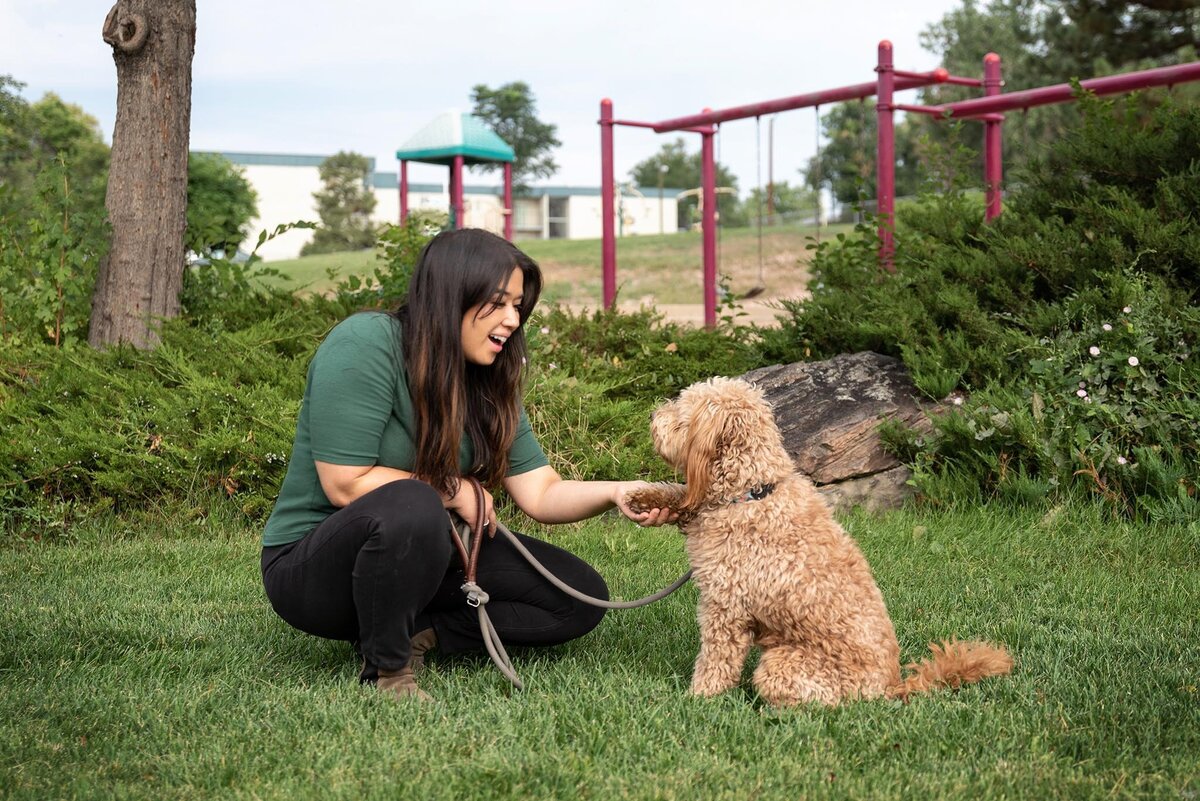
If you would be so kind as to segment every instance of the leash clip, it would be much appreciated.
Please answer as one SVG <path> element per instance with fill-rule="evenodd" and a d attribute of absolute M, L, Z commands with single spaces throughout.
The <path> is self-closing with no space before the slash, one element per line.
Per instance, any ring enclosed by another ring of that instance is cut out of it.
<path fill-rule="evenodd" d="M 487 603 L 490 599 L 487 593 L 481 589 L 478 585 L 473 582 L 466 582 L 460 588 L 467 596 L 467 604 L 472 607 L 477 608 Z"/>

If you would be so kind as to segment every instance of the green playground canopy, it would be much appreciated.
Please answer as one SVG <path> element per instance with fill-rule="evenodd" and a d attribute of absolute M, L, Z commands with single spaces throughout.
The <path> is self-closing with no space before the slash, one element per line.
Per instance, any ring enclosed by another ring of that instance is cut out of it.
<path fill-rule="evenodd" d="M 467 113 L 449 111 L 439 115 L 413 136 L 395 153 L 398 160 L 448 165 L 452 165 L 455 157 L 462 156 L 465 165 L 496 162 L 509 163 L 515 162 L 515 155 L 511 146 L 505 142 L 480 119 Z"/>

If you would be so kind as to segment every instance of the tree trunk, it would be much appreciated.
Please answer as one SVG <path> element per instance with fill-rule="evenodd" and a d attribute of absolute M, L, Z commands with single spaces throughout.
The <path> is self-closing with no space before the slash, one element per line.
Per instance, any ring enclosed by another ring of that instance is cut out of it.
<path fill-rule="evenodd" d="M 144 349 L 157 345 L 159 320 L 177 317 L 185 258 L 183 239 L 186 225 L 187 177 L 191 100 L 191 72 L 196 30 L 196 0 L 117 0 L 104 23 L 103 38 L 112 46 L 118 81 L 117 107 L 106 202 L 111 228 L 111 245 L 107 256 L 101 263 L 92 303 L 89 342 L 94 348 L 125 342 Z"/>

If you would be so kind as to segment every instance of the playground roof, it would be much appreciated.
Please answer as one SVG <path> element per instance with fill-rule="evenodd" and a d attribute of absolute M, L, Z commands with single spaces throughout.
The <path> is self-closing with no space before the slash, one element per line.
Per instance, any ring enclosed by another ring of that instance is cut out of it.
<path fill-rule="evenodd" d="M 439 115 L 413 136 L 395 153 L 398 160 L 451 165 L 455 156 L 462 156 L 466 165 L 472 164 L 515 161 L 514 149 L 505 142 L 480 119 L 467 113 L 448 111 Z"/>

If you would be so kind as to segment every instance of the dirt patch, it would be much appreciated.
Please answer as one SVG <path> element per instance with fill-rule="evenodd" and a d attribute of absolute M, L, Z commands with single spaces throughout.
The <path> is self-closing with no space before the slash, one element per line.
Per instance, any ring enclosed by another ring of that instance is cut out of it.
<path fill-rule="evenodd" d="M 718 308 L 718 317 L 733 313 L 739 323 L 767 326 L 778 326 L 777 317 L 782 311 L 779 301 L 785 299 L 802 299 L 809 296 L 808 282 L 809 273 L 798 254 L 788 251 L 779 251 L 764 259 L 761 274 L 756 261 L 726 259 L 728 279 L 726 285 L 731 288 L 735 299 L 735 309 Z M 636 310 L 642 307 L 653 306 L 669 321 L 700 326 L 705 323 L 702 280 L 696 291 L 700 302 L 692 303 L 658 302 L 655 293 L 646 293 L 634 299 L 619 300 L 618 305 L 625 310 Z"/>

